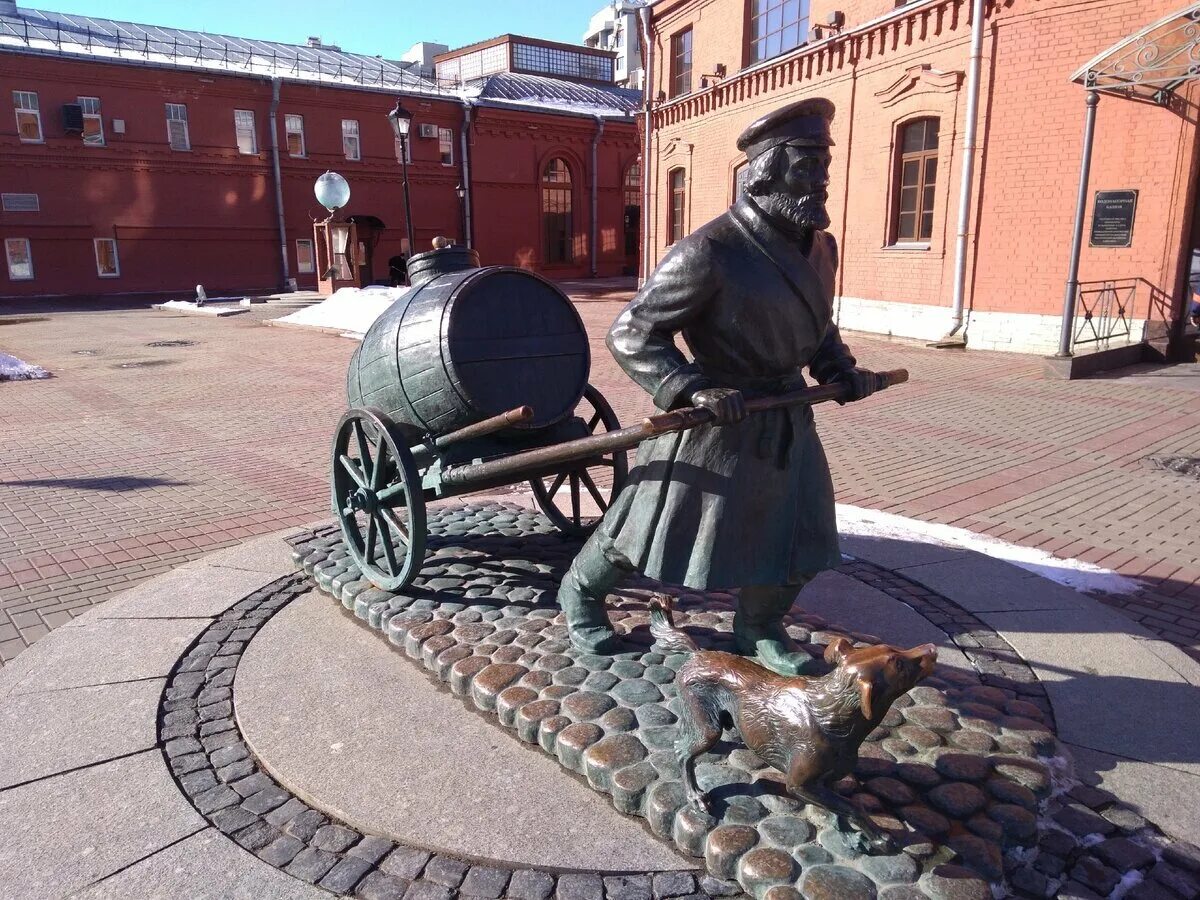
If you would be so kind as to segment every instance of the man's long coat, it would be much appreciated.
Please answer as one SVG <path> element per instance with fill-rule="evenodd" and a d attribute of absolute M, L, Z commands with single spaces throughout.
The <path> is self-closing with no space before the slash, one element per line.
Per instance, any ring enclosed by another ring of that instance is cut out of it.
<path fill-rule="evenodd" d="M 793 239 L 770 222 L 752 199 L 743 196 L 729 211 L 678 242 L 611 327 L 607 344 L 620 365 L 664 410 L 686 405 L 693 390 L 707 386 L 734 387 L 751 397 L 803 387 L 803 366 L 822 384 L 855 363 L 832 321 L 833 280 L 837 264 L 836 242 L 828 233 L 816 231 L 807 256 Z M 640 446 L 631 477 L 600 525 L 599 540 L 650 577 L 699 589 L 794 584 L 840 563 L 831 478 L 809 407 L 795 407 L 752 415 L 729 427 L 709 425 L 648 440 Z M 689 362 L 674 343 L 674 335 L 681 332 L 694 360 Z"/>

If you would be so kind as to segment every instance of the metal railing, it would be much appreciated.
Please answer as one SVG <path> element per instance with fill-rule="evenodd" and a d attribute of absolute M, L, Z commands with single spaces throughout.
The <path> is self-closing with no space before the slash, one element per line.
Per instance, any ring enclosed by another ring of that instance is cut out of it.
<path fill-rule="evenodd" d="M 1171 306 L 1169 295 L 1141 277 L 1083 282 L 1079 282 L 1076 300 L 1076 315 L 1072 346 L 1100 349 L 1146 339 L 1158 333 L 1165 334 L 1170 322 Z"/>

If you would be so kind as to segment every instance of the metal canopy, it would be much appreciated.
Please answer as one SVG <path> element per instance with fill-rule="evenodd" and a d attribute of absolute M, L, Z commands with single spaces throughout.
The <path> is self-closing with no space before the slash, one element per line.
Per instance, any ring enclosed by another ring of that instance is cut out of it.
<path fill-rule="evenodd" d="M 1168 103 L 1169 95 L 1181 84 L 1200 77 L 1200 3 L 1195 3 L 1145 27 L 1114 45 L 1090 61 L 1072 76 L 1072 81 L 1080 83 L 1087 89 L 1162 104 Z"/>

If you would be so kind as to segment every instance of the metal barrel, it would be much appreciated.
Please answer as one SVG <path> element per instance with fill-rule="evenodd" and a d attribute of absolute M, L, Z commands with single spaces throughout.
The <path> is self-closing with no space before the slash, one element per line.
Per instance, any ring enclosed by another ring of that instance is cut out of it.
<path fill-rule="evenodd" d="M 573 412 L 587 384 L 591 356 L 584 326 L 572 303 L 556 286 L 530 271 L 508 267 L 465 267 L 471 256 L 454 254 L 462 268 L 443 271 L 413 286 L 374 322 L 352 358 L 347 376 L 347 393 L 351 407 L 376 407 L 394 421 L 410 443 L 452 432 L 527 404 L 536 412 L 530 419 L 512 427 L 543 428 L 562 420 Z M 456 264 L 448 253 L 438 259 L 438 268 Z"/>

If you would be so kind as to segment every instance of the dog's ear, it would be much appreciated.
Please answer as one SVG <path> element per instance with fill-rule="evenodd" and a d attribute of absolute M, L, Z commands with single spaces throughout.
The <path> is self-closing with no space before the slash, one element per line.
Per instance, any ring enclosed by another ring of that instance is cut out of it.
<path fill-rule="evenodd" d="M 827 645 L 823 655 L 825 661 L 831 664 L 837 664 L 844 660 L 853 647 L 850 641 L 844 637 L 837 637 Z"/>
<path fill-rule="evenodd" d="M 865 673 L 860 673 L 857 677 L 858 686 L 860 698 L 860 708 L 864 718 L 869 721 L 873 721 L 874 680 Z"/>

